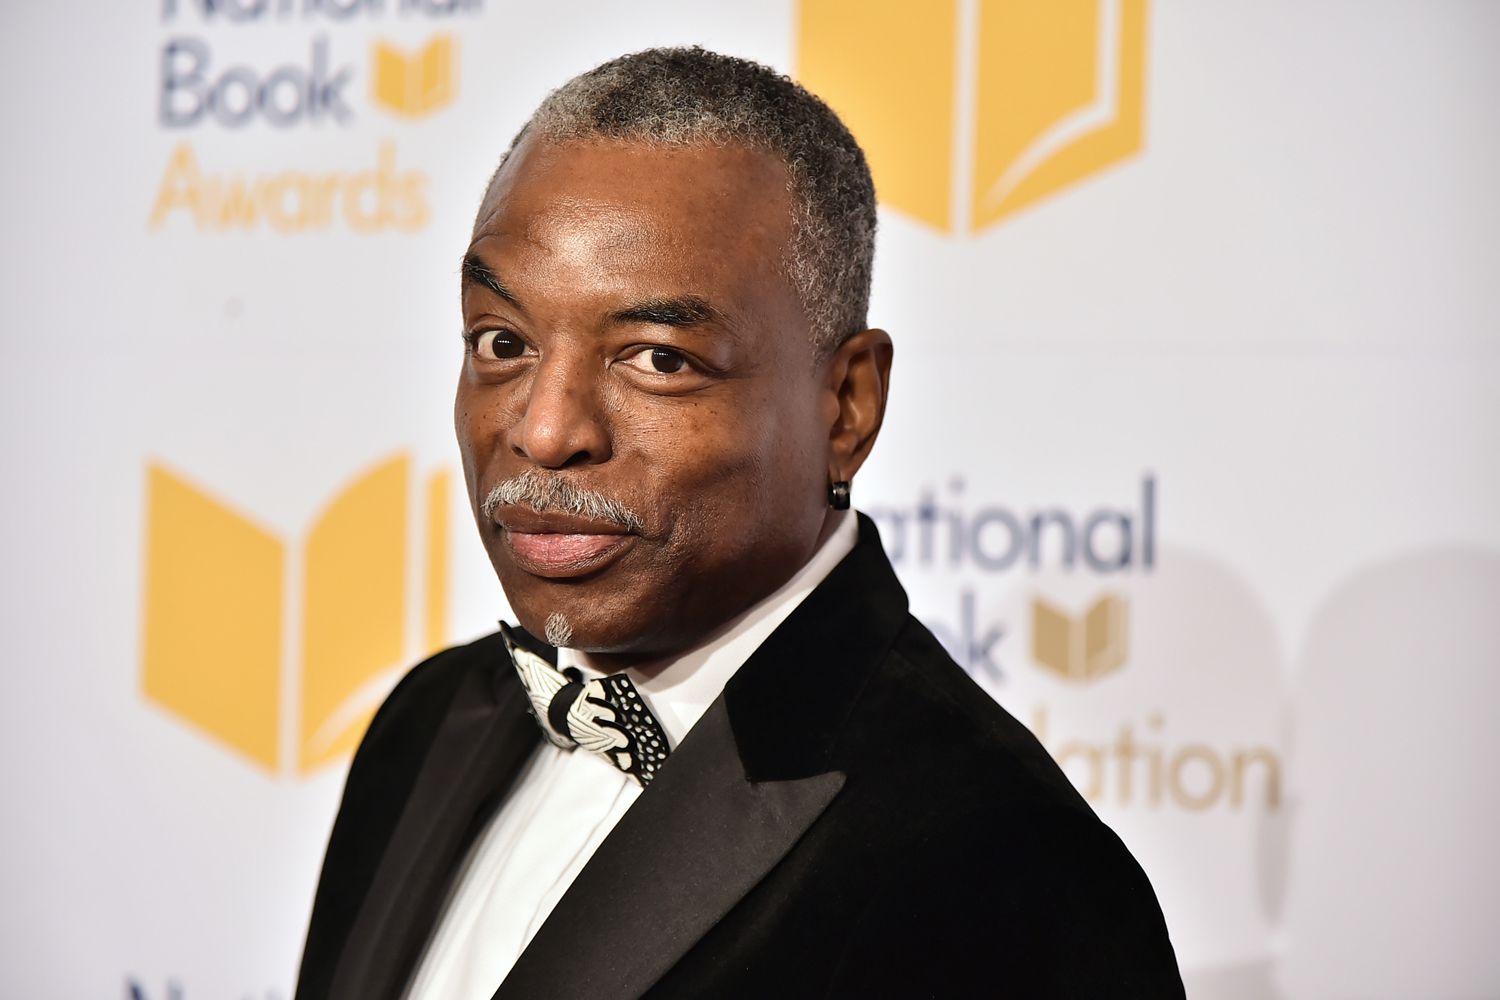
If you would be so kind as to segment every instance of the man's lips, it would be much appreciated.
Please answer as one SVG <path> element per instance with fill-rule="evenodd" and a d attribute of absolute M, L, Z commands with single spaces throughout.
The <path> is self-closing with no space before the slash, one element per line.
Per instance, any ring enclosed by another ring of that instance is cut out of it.
<path fill-rule="evenodd" d="M 589 534 L 523 533 L 506 530 L 505 537 L 519 566 L 534 575 L 555 578 L 575 577 L 597 570 L 633 543 L 636 536 L 621 534 Z"/>
<path fill-rule="evenodd" d="M 551 512 L 540 513 L 524 508 L 503 508 L 495 512 L 494 517 L 518 566 L 528 573 L 545 578 L 571 578 L 595 572 L 629 549 L 637 538 L 618 525 L 576 516 Z"/>

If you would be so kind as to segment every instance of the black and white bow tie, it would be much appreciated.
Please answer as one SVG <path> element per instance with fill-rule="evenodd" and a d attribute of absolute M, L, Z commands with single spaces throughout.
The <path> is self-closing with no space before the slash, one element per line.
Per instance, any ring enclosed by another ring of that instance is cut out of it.
<path fill-rule="evenodd" d="M 560 670 L 516 641 L 502 622 L 502 635 L 533 707 L 533 714 L 547 740 L 568 751 L 578 746 L 597 753 L 645 787 L 653 779 L 670 752 L 666 734 L 629 678 L 620 673 L 585 681 L 577 669 Z"/>

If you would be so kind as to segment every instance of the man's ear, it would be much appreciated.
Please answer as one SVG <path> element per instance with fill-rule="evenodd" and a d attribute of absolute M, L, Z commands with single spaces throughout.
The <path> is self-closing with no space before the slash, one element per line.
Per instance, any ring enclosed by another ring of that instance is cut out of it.
<path fill-rule="evenodd" d="M 829 428 L 829 482 L 850 481 L 870 452 L 882 423 L 887 401 L 893 346 L 890 336 L 881 329 L 866 329 L 846 339 L 825 362 L 825 414 Z"/>

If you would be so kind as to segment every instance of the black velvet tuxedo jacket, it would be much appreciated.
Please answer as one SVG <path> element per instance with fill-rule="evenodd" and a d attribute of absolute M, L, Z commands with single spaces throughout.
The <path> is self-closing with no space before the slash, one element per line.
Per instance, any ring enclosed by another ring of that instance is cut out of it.
<path fill-rule="evenodd" d="M 967 677 L 926 629 L 908 614 L 906 600 L 870 522 L 862 518 L 858 545 L 743 666 L 593 856 L 495 993 L 495 998 L 605 998 L 1006 997 L 1174 998 L 1183 995 L 1172 948 L 1152 887 L 1123 845 L 1098 819 L 1031 735 Z M 297 989 L 298 1000 L 385 1000 L 402 996 L 468 849 L 542 738 L 501 639 L 494 635 L 438 654 L 411 671 L 376 715 L 353 762 L 316 896 Z"/>

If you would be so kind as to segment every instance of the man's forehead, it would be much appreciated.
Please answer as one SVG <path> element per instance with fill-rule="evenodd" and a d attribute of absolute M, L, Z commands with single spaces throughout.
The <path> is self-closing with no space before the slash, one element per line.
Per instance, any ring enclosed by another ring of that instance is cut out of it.
<path fill-rule="evenodd" d="M 476 219 L 474 236 L 479 237 L 504 215 L 508 226 L 537 214 L 592 213 L 604 239 L 629 240 L 632 228 L 651 227 L 690 236 L 697 230 L 710 231 L 717 225 L 749 226 L 769 237 L 785 239 L 790 233 L 790 201 L 785 164 L 773 154 L 735 143 L 672 145 L 609 138 L 555 139 L 528 135 L 519 142 L 487 190 Z"/>
<path fill-rule="evenodd" d="M 516 259 L 540 254 L 549 269 L 588 269 L 606 265 L 615 268 L 640 269 L 663 255 L 644 251 L 663 242 L 658 219 L 651 213 L 609 202 L 585 199 L 554 200 L 542 205 L 506 204 L 490 217 L 489 224 L 478 230 L 468 253 L 497 267 L 510 268 Z"/>
<path fill-rule="evenodd" d="M 678 301 L 689 295 L 711 305 L 719 318 L 733 325 L 804 325 L 803 309 L 784 269 L 792 227 L 785 166 L 774 156 L 740 146 L 662 146 L 606 140 L 535 141 L 528 138 L 518 145 L 487 195 L 468 253 L 516 294 L 509 300 L 523 308 L 566 303 L 610 310 L 640 301 Z M 465 272 L 465 294 L 492 285 Z"/>

